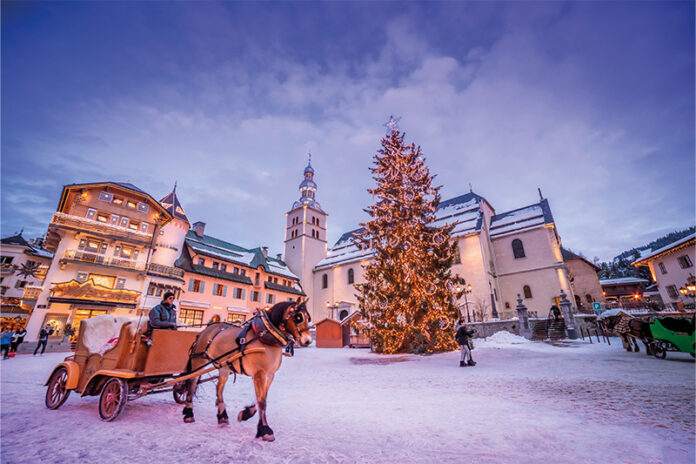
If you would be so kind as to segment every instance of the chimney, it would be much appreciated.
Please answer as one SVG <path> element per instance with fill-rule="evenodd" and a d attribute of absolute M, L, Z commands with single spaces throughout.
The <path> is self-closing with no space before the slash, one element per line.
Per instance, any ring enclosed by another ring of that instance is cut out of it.
<path fill-rule="evenodd" d="M 276 256 L 276 258 L 277 260 L 282 261 L 282 253 L 278 253 Z"/>
<path fill-rule="evenodd" d="M 268 257 L 268 248 L 269 247 L 266 246 L 262 247 L 262 253 L 265 259 L 269 258 Z"/>
<path fill-rule="evenodd" d="M 194 232 L 198 237 L 203 238 L 204 234 L 206 223 L 200 221 L 193 224 L 192 228 Z"/>

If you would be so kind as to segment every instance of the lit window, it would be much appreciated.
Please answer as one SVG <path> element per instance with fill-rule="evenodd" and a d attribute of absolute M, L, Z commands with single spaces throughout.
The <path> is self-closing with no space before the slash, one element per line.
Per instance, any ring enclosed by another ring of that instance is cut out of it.
<path fill-rule="evenodd" d="M 523 288 L 524 297 L 527 299 L 531 299 L 532 298 L 532 294 L 530 286 L 526 285 Z"/>
<path fill-rule="evenodd" d="M 124 199 L 120 197 L 113 197 L 113 198 L 112 202 L 117 205 L 119 206 L 123 205 L 124 201 Z"/>
<path fill-rule="evenodd" d="M 125 228 L 126 227 L 128 226 L 128 218 L 126 217 L 122 217 L 120 222 L 120 226 Z"/>
<path fill-rule="evenodd" d="M 245 322 L 246 318 L 245 314 L 235 313 L 229 312 L 227 316 L 227 322 L 230 323 L 234 323 L 241 324 Z"/>
<path fill-rule="evenodd" d="M 110 224 L 113 226 L 117 226 L 119 222 L 119 216 L 115 215 L 112 215 L 110 220 Z"/>
<path fill-rule="evenodd" d="M 179 321 L 185 325 L 198 325 L 202 324 L 203 317 L 204 311 L 200 310 L 181 309 L 179 313 Z"/>
<path fill-rule="evenodd" d="M 86 217 L 89 219 L 93 220 L 95 218 L 97 211 L 94 209 L 90 209 L 92 208 L 88 209 Z"/>
<path fill-rule="evenodd" d="M 95 274 L 90 273 L 87 279 L 93 279 L 94 283 L 101 286 L 110 288 L 114 288 L 116 281 L 116 277 L 107 275 Z"/>
<path fill-rule="evenodd" d="M 104 201 L 111 201 L 113 197 L 114 196 L 110 193 L 103 191 L 101 191 L 99 196 L 99 200 Z"/>
<path fill-rule="evenodd" d="M 88 278 L 88 273 L 84 272 L 78 272 L 76 278 L 77 281 L 81 283 L 84 283 Z"/>
<path fill-rule="evenodd" d="M 109 217 L 107 214 L 103 213 L 97 213 L 96 218 L 96 219 L 98 222 L 107 223 L 109 222 Z"/>
<path fill-rule="evenodd" d="M 137 203 L 131 200 L 127 200 L 126 203 L 126 207 L 130 209 L 136 209 L 137 207 Z"/>
<path fill-rule="evenodd" d="M 147 213 L 149 209 L 149 206 L 145 203 L 138 203 L 137 208 L 138 211 Z"/>
<path fill-rule="evenodd" d="M 93 253 L 99 252 L 99 251 L 101 247 L 101 242 L 96 240 L 89 239 L 88 241 L 87 239 L 85 250 L 89 252 L 95 252 Z"/>
<path fill-rule="evenodd" d="M 130 221 L 128 227 L 130 229 L 136 231 L 138 231 L 140 226 L 140 223 L 135 221 Z"/>
<path fill-rule="evenodd" d="M 124 289 L 126 280 L 125 278 L 118 278 L 116 281 L 115 288 L 120 289 Z"/>

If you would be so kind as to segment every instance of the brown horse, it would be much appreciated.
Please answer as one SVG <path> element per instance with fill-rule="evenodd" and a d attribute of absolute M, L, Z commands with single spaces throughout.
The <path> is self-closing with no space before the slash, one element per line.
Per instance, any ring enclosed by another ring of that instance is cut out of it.
<path fill-rule="evenodd" d="M 628 351 L 632 351 L 639 352 L 638 340 L 641 340 L 645 346 L 647 355 L 652 355 L 652 349 L 651 349 L 652 335 L 650 329 L 650 324 L 639 319 L 619 314 L 618 315 L 606 317 L 601 323 L 604 325 L 608 332 L 612 332 L 618 335 L 621 339 L 623 347 Z M 631 343 L 634 345 L 632 350 Z"/>
<path fill-rule="evenodd" d="M 266 312 L 260 313 L 242 327 L 224 323 L 212 324 L 201 332 L 191 347 L 187 372 L 192 372 L 211 362 L 217 367 L 219 376 L 216 388 L 216 399 L 218 424 L 229 423 L 223 396 L 223 390 L 230 373 L 238 373 L 250 376 L 253 380 L 256 399 L 255 403 L 244 408 L 237 416 L 239 422 L 247 420 L 259 411 L 259 419 L 256 437 L 268 441 L 274 441 L 274 435 L 266 419 L 266 402 L 268 391 L 275 375 L 281 364 L 283 347 L 294 340 L 301 346 L 308 346 L 312 340 L 309 330 L 310 317 L 305 300 L 301 302 L 282 302 L 275 305 Z M 192 401 L 198 384 L 199 376 L 186 381 L 187 395 L 184 411 L 184 422 L 194 422 Z M 250 351 L 241 357 L 230 362 L 224 362 L 225 358 L 238 352 Z"/>

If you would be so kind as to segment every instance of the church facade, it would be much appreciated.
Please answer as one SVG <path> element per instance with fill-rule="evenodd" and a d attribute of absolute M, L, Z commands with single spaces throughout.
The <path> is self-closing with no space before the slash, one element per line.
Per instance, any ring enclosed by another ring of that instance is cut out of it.
<path fill-rule="evenodd" d="M 457 243 L 458 253 L 451 271 L 466 281 L 465 290 L 459 303 L 461 314 L 471 321 L 483 321 L 516 317 L 516 296 L 520 295 L 532 315 L 546 317 L 552 305 L 558 304 L 561 289 L 575 302 L 567 265 L 562 257 L 561 240 L 548 201 L 540 195 L 539 202 L 499 214 L 484 197 L 471 191 L 460 196 L 440 202 L 433 225 L 455 224 L 451 236 Z M 300 277 L 301 284 L 309 297 L 313 321 L 319 321 L 325 318 L 341 320 L 358 310 L 357 290 L 355 285 L 364 282 L 364 269 L 372 259 L 373 251 L 369 249 L 361 250 L 353 239 L 360 229 L 345 232 L 331 248 L 326 247 L 327 215 L 316 200 L 317 186 L 314 180 L 314 170 L 310 164 L 304 170 L 304 179 L 300 185 L 301 199 L 294 203 L 287 215 L 285 235 L 285 260 L 291 270 Z"/>

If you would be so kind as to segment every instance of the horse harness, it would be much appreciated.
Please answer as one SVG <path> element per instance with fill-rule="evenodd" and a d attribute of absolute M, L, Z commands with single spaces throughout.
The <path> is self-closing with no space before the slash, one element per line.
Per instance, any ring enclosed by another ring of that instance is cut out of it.
<path fill-rule="evenodd" d="M 237 347 L 215 358 L 211 358 L 208 354 L 208 349 L 216 338 L 226 330 L 236 326 L 226 323 L 216 334 L 211 337 L 203 351 L 198 353 L 191 353 L 196 343 L 194 342 L 189 353 L 190 358 L 199 357 L 204 357 L 218 369 L 226 367 L 236 374 L 248 375 L 245 371 L 242 363 L 245 349 L 252 342 L 258 340 L 265 345 L 281 347 L 288 347 L 288 352 L 292 354 L 291 343 L 288 339 L 278 328 L 273 325 L 265 311 L 259 311 L 258 314 L 248 321 L 243 325 L 235 340 Z M 238 351 L 242 354 L 239 358 L 239 371 L 233 366 L 232 361 L 220 363 L 220 360 Z"/>

